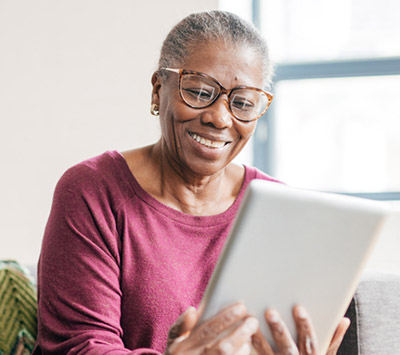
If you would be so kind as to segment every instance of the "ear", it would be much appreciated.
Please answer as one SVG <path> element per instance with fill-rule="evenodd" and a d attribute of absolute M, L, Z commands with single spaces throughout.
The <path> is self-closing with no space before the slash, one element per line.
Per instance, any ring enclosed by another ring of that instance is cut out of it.
<path fill-rule="evenodd" d="M 159 105 L 160 104 L 160 100 L 159 95 L 161 87 L 161 79 L 158 73 L 159 72 L 154 72 L 151 79 L 152 85 L 153 87 L 152 92 L 151 103 Z"/>

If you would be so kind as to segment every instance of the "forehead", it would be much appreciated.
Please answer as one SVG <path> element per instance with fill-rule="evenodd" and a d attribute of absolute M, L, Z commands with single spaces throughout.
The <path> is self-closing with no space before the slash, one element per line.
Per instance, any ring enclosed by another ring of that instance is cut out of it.
<path fill-rule="evenodd" d="M 220 82 L 225 88 L 231 88 L 240 85 L 245 85 L 249 86 L 262 87 L 263 83 L 263 78 L 262 61 L 258 53 L 252 48 L 246 45 L 225 43 L 221 41 L 216 41 L 208 43 L 201 43 L 192 48 L 182 64 L 181 68 L 202 72 L 212 76 Z"/>

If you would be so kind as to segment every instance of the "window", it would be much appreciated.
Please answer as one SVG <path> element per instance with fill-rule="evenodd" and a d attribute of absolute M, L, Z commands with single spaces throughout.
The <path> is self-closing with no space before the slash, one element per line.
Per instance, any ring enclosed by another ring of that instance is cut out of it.
<path fill-rule="evenodd" d="M 254 145 L 254 164 L 274 176 L 294 186 L 352 193 L 381 193 L 380 198 L 399 198 L 399 194 L 391 193 L 400 189 L 400 112 L 397 108 L 400 89 L 400 22 L 397 15 L 400 11 L 400 4 L 396 1 L 385 1 L 385 6 L 380 0 L 342 0 L 338 1 L 280 0 L 253 1 L 253 18 L 269 42 L 271 54 L 277 65 L 274 92 L 275 98 L 270 110 L 258 125 Z"/>

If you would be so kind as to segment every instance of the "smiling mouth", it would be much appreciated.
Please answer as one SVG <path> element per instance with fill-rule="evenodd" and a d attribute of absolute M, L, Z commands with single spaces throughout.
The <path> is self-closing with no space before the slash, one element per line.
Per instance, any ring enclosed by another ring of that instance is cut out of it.
<path fill-rule="evenodd" d="M 229 142 L 217 141 L 212 141 L 196 134 L 191 132 L 188 132 L 189 136 L 191 137 L 197 142 L 207 147 L 212 148 L 223 148 Z"/>

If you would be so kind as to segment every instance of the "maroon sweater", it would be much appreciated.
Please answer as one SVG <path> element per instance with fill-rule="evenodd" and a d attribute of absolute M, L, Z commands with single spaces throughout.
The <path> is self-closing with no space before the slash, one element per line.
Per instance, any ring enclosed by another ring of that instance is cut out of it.
<path fill-rule="evenodd" d="M 39 265 L 38 341 L 34 354 L 157 354 L 164 351 L 169 328 L 189 305 L 198 306 L 225 241 L 249 181 L 257 178 L 271 180 L 268 176 L 253 168 L 246 167 L 244 182 L 238 197 L 231 207 L 221 214 L 206 217 L 188 215 L 163 205 L 142 189 L 130 171 L 123 157 L 117 152 L 109 152 L 81 163 L 68 170 L 60 180 L 56 188 L 51 213 L 45 231 Z"/>

